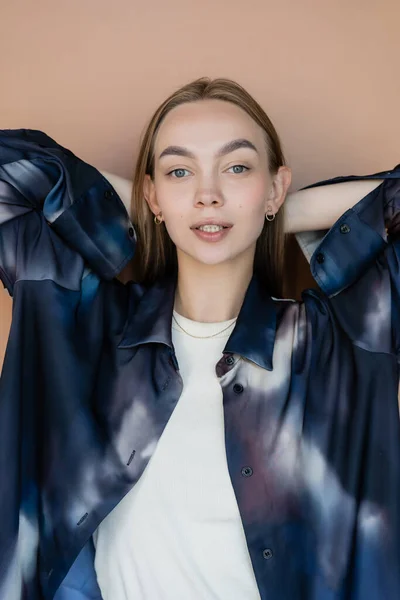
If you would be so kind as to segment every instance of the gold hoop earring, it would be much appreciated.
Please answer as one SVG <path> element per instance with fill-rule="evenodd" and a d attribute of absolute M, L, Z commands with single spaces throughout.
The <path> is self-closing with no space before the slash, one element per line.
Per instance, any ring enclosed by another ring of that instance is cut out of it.
<path fill-rule="evenodd" d="M 156 225 L 160 225 L 163 221 L 162 215 L 161 211 L 159 214 L 154 217 L 154 221 Z"/>
<path fill-rule="evenodd" d="M 270 222 L 272 222 L 275 218 L 276 215 L 274 214 L 272 214 L 272 216 L 267 213 L 265 216 L 266 220 Z M 271 211 L 272 210 L 271 206 L 269 206 L 268 209 L 268 211 Z"/>

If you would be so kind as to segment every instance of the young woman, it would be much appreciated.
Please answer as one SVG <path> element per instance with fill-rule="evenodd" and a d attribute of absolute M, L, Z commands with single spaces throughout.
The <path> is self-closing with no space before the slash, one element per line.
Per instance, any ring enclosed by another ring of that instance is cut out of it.
<path fill-rule="evenodd" d="M 359 177 L 337 178 L 289 195 L 291 178 L 276 131 L 264 111 L 245 90 L 231 80 L 203 78 L 185 86 L 165 101 L 153 116 L 142 140 L 133 183 L 131 226 L 117 196 L 100 174 L 50 140 L 19 132 L 0 138 L 8 153 L 0 168 L 2 220 L 2 280 L 14 297 L 14 322 L 2 378 L 0 413 L 3 455 L 14 456 L 12 469 L 2 458 L 2 482 L 11 471 L 11 490 L 4 494 L 5 515 L 12 517 L 0 537 L 2 558 L 1 599 L 201 600 L 397 600 L 400 596 L 400 436 L 397 396 L 400 319 L 397 228 L 400 197 L 400 169 Z M 320 289 L 304 291 L 302 302 L 282 299 L 284 241 L 286 232 L 296 232 Z M 123 197 L 128 184 L 105 174 Z M 121 273 L 136 247 L 133 262 Z"/>

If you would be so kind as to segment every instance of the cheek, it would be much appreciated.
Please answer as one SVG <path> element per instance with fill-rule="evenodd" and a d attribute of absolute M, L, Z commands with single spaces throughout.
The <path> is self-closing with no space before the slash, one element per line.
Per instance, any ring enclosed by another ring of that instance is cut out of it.
<path fill-rule="evenodd" d="M 265 220 L 266 206 L 266 188 L 264 182 L 258 183 L 253 185 L 246 191 L 246 195 L 238 200 L 236 213 L 238 225 L 240 223 L 240 237 L 248 243 L 257 240 L 263 229 Z"/>
<path fill-rule="evenodd" d="M 187 235 L 187 224 L 189 221 L 189 217 L 188 213 L 190 208 L 187 201 L 182 196 L 181 190 L 176 190 L 166 189 L 161 186 L 157 193 L 157 198 L 160 209 L 162 211 L 164 219 L 164 226 L 166 229 L 169 236 L 175 245 L 179 247 L 184 243 L 185 235 Z"/>
<path fill-rule="evenodd" d="M 165 218 L 171 217 L 179 218 L 184 215 L 187 205 L 188 194 L 190 193 L 186 186 L 178 185 L 174 185 L 169 182 L 161 181 L 156 182 L 156 194 L 157 202 Z"/>
<path fill-rule="evenodd" d="M 166 202 L 162 205 L 160 201 L 160 207 L 163 213 L 164 219 L 164 225 L 170 237 L 176 246 L 180 246 L 180 242 L 184 237 L 187 232 L 188 215 L 186 213 L 184 204 L 174 201 L 176 202 Z"/>
<path fill-rule="evenodd" d="M 165 223 L 167 230 L 171 237 L 181 235 L 188 221 L 188 216 L 185 211 L 183 206 L 178 203 L 174 203 L 173 205 L 169 205 L 164 208 L 163 212 Z"/>
<path fill-rule="evenodd" d="M 267 193 L 266 188 L 266 183 L 263 178 L 260 177 L 248 182 L 247 184 L 242 187 L 238 186 L 236 190 L 232 190 L 230 196 L 239 210 L 243 213 L 258 215 L 263 214 L 266 208 L 266 203 L 265 201 Z"/>
<path fill-rule="evenodd" d="M 264 195 L 248 196 L 245 200 L 241 200 L 238 204 L 236 214 L 237 212 L 237 218 L 243 222 L 243 225 L 253 229 L 254 227 L 258 228 L 260 226 L 262 227 L 266 211 L 266 205 Z"/>

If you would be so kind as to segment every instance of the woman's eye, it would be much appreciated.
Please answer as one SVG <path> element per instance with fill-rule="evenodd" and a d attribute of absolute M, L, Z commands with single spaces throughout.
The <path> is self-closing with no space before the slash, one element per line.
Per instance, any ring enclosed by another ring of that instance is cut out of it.
<path fill-rule="evenodd" d="M 168 173 L 169 176 L 176 178 L 183 178 L 185 172 L 189 173 L 189 171 L 185 169 L 179 168 L 181 169 L 175 169 Z M 176 175 L 173 175 L 174 174 Z"/>
<path fill-rule="evenodd" d="M 183 178 L 186 176 L 185 173 L 191 173 L 186 169 L 180 168 L 170 171 L 167 175 L 174 178 Z M 228 169 L 228 171 L 232 169 L 233 169 L 235 174 L 241 174 L 246 171 L 247 171 L 251 170 L 249 168 L 243 165 L 234 165 Z"/>
<path fill-rule="evenodd" d="M 235 165 L 231 167 L 227 170 L 234 169 L 234 174 L 240 174 L 246 171 L 243 170 L 249 171 L 249 168 L 243 165 Z"/>

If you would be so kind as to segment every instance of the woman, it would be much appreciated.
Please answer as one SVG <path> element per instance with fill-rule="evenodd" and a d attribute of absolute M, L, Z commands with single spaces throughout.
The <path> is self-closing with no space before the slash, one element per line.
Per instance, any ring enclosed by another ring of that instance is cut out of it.
<path fill-rule="evenodd" d="M 24 262 L 23 277 L 11 268 L 10 252 L 3 251 L 3 280 L 18 302 L 35 314 L 38 355 L 47 355 L 28 370 L 30 388 L 35 385 L 39 366 L 46 371 L 38 386 L 42 395 L 21 419 L 36 418 L 35 450 L 24 469 L 18 527 L 7 527 L 9 539 L 16 530 L 15 552 L 9 552 L 2 584 L 8 598 L 100 599 L 107 600 L 210 599 L 397 600 L 400 593 L 400 439 L 397 400 L 397 354 L 400 331 L 397 220 L 400 191 L 400 169 L 362 177 L 338 178 L 288 196 L 291 177 L 275 129 L 262 109 L 243 88 L 231 81 L 200 79 L 175 92 L 154 114 L 142 142 L 133 181 L 132 229 L 114 198 L 106 189 L 99 203 L 99 175 L 79 169 L 58 147 L 39 165 L 24 146 L 24 155 L 0 172 L 9 206 L 22 206 L 23 199 L 8 200 L 13 189 L 23 198 L 42 181 L 46 194 L 40 224 L 30 226 L 30 259 Z M 305 291 L 302 302 L 282 299 L 284 233 L 312 230 L 321 232 L 299 236 L 320 289 Z M 56 201 L 51 168 L 56 153 L 70 200 Z M 136 244 L 132 281 L 124 284 L 111 278 L 122 270 L 131 254 L 125 240 Z M 6 358 L 3 397 L 14 394 L 13 345 Z M 22 162 L 31 175 L 18 179 L 13 169 Z M 52 249 L 54 269 L 43 261 L 44 247 Z M 43 335 L 39 325 L 54 317 L 54 326 Z M 46 316 L 37 319 L 43 297 L 47 293 Z M 15 432 L 15 419 L 3 410 L 1 414 Z M 38 557 L 41 574 L 38 582 L 33 557 Z M 9 508 L 19 494 L 6 494 Z M 22 278 L 32 286 L 22 295 Z"/>

